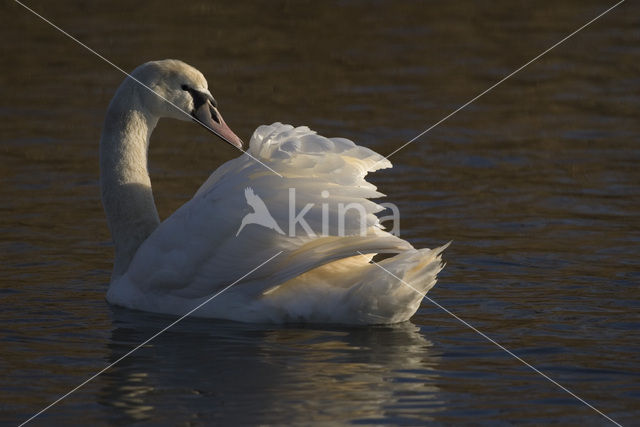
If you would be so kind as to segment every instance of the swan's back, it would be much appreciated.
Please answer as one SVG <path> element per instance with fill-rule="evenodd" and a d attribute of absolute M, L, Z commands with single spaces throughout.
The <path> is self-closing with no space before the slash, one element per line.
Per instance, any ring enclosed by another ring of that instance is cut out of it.
<path fill-rule="evenodd" d="M 182 314 L 240 278 L 252 269 L 277 254 L 275 258 L 198 310 L 194 315 L 245 321 L 301 321 L 347 323 L 391 323 L 406 320 L 415 313 L 425 292 L 432 287 L 441 268 L 440 253 L 445 248 L 416 250 L 407 242 L 384 231 L 376 215 L 383 207 L 368 199 L 384 196 L 364 178 L 368 172 L 392 166 L 387 159 L 372 151 L 343 138 L 325 138 L 306 128 L 275 123 L 257 128 L 252 137 L 248 152 L 218 168 L 201 187 L 193 198 L 160 225 L 138 250 L 126 274 L 112 283 L 108 295 L 108 301 L 133 308 L 173 314 Z M 263 206 L 255 201 L 248 203 L 248 194 L 260 198 L 276 228 L 258 220 L 241 223 L 244 217 L 257 214 L 251 206 Z M 398 253 L 380 263 L 389 273 L 368 261 L 376 253 Z M 410 283 L 414 290 L 399 279 Z"/>

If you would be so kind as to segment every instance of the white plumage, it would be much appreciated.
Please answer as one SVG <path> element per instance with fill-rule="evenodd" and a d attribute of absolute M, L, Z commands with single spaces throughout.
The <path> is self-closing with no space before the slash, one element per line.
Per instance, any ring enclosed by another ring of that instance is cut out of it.
<path fill-rule="evenodd" d="M 276 257 L 196 311 L 193 315 L 252 322 L 321 322 L 359 324 L 394 323 L 409 319 L 419 307 L 422 297 L 436 282 L 436 276 L 442 267 L 440 255 L 446 246 L 435 249 L 415 249 L 407 242 L 384 231 L 375 215 L 382 207 L 368 199 L 383 196 L 364 178 L 368 172 L 392 166 L 387 159 L 372 151 L 343 138 L 325 138 L 306 128 L 275 123 L 257 128 L 251 139 L 248 152 L 224 164 L 213 173 L 192 198 L 139 242 L 131 258 L 120 262 L 120 271 L 115 270 L 107 296 L 111 303 L 142 310 L 180 315 L 199 304 L 279 252 Z M 110 207 L 120 192 L 104 188 L 113 185 L 103 159 L 103 198 L 118 251 L 118 238 L 113 231 L 125 229 L 113 224 L 119 220 Z M 102 152 L 118 146 L 119 135 L 103 135 Z M 398 253 L 380 262 L 392 275 L 368 261 L 377 253 Z M 303 220 L 291 225 L 292 210 L 294 217 L 304 211 Z"/>

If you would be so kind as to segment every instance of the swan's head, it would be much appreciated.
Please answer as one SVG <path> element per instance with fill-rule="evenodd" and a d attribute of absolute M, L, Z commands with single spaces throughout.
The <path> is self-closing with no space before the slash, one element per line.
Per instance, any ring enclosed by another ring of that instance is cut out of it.
<path fill-rule="evenodd" d="M 154 93 L 143 87 L 137 87 L 143 103 L 150 112 L 158 117 L 169 117 L 181 120 L 193 120 L 202 125 L 228 143 L 242 149 L 242 141 L 226 124 L 217 108 L 217 103 L 208 88 L 208 84 L 202 73 L 193 67 L 181 61 L 169 59 L 148 62 L 135 69 L 130 75 L 156 93 Z"/>

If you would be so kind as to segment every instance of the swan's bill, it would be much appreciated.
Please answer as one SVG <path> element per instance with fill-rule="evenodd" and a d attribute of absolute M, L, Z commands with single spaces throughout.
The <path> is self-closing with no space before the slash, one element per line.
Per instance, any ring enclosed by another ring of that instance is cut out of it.
<path fill-rule="evenodd" d="M 208 100 L 204 103 L 193 112 L 193 116 L 198 122 L 226 142 L 240 149 L 243 149 L 243 142 L 226 124 L 222 116 L 214 105 Z"/>

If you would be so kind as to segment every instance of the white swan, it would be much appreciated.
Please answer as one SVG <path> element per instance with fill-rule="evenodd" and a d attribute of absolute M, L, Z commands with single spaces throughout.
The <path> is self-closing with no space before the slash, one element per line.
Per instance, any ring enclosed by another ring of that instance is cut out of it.
<path fill-rule="evenodd" d="M 190 120 L 185 110 L 231 144 L 241 147 L 243 142 L 224 123 L 202 73 L 177 59 L 145 63 L 136 70 L 121 84 L 109 106 L 100 145 L 100 179 L 102 199 L 115 246 L 115 262 L 107 299 L 111 303 L 139 310 L 182 315 L 278 253 L 276 257 L 196 311 L 193 315 L 249 322 L 321 322 L 359 324 L 397 323 L 409 319 L 419 307 L 423 293 L 432 288 L 442 267 L 440 255 L 444 248 L 415 250 L 408 242 L 383 231 L 375 214 L 381 207 L 367 199 L 382 196 L 364 177 L 369 172 L 392 165 L 379 154 L 341 138 L 325 138 L 306 128 L 279 124 L 258 127 L 251 139 L 248 152 L 218 168 L 189 201 L 161 224 L 155 207 L 147 165 L 149 137 L 161 116 Z M 247 214 L 262 214 L 264 206 L 279 230 L 253 220 L 241 222 Z M 380 262 L 387 272 L 368 261 L 377 253 L 398 253 Z M 248 205 L 244 193 L 259 197 L 259 212 Z M 415 290 L 402 283 L 398 277 L 414 286 Z"/>

